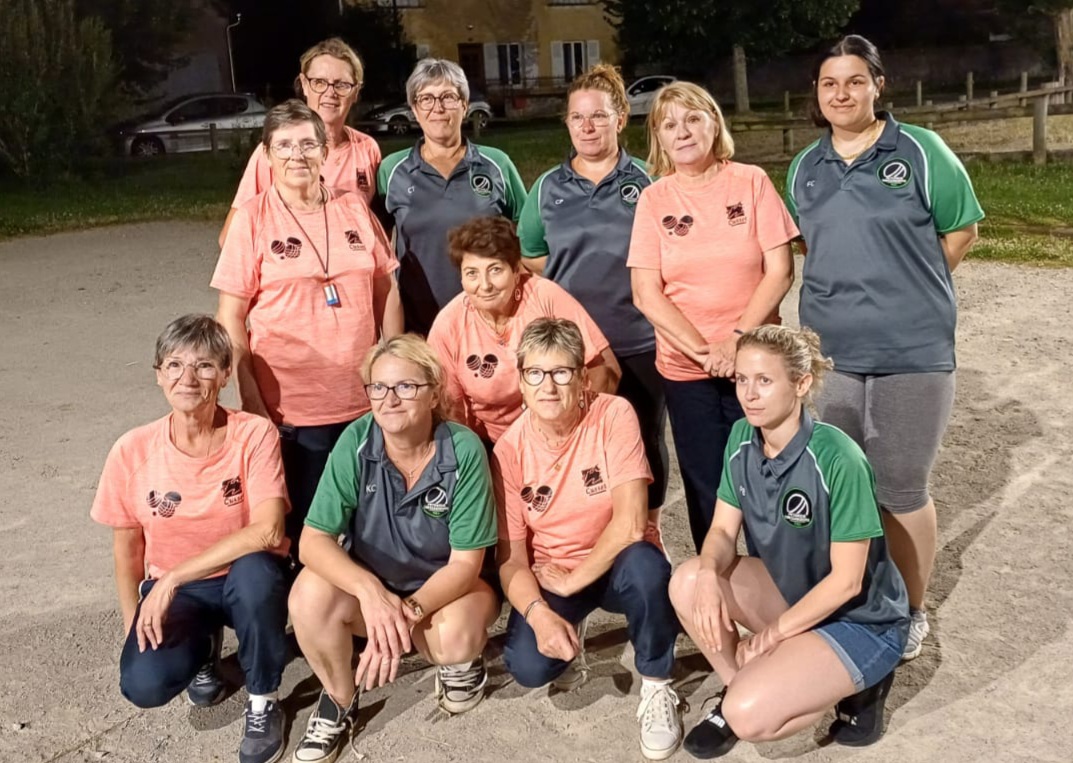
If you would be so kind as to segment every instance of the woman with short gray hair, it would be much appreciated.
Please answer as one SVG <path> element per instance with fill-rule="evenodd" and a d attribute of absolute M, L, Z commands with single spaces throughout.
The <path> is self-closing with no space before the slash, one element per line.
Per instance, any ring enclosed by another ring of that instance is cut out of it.
<path fill-rule="evenodd" d="M 426 336 L 439 310 L 461 291 L 457 272 L 447 256 L 447 231 L 477 216 L 497 215 L 517 222 L 525 199 L 526 189 L 512 160 L 499 149 L 477 145 L 462 136 L 462 126 L 468 112 L 470 92 L 464 72 L 454 61 L 428 58 L 419 61 L 406 84 L 407 100 L 423 133 L 414 147 L 388 156 L 380 166 L 377 187 L 394 222 L 396 255 L 400 263 L 399 286 L 408 329 Z"/>

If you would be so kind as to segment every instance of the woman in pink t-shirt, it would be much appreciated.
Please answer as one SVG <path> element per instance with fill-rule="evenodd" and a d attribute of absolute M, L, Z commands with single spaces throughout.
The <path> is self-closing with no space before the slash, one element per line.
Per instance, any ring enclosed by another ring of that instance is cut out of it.
<path fill-rule="evenodd" d="M 597 607 L 625 615 L 637 669 L 642 677 L 639 714 L 641 752 L 650 759 L 664 759 L 674 753 L 682 737 L 677 695 L 670 685 L 677 629 L 668 593 L 671 565 L 662 550 L 645 539 L 648 507 L 647 486 L 652 480 L 635 411 L 623 397 L 591 393 L 581 330 L 570 320 L 541 318 L 531 322 L 521 335 L 517 350 L 517 366 L 526 409 L 494 446 L 493 474 L 500 517 L 497 556 L 504 593 L 512 605 L 504 651 L 506 669 L 522 686 L 535 687 L 552 682 L 559 689 L 573 688 L 584 679 L 584 622 Z"/>
<path fill-rule="evenodd" d="M 743 416 L 733 385 L 736 337 L 761 324 L 779 322 L 778 307 L 794 280 L 790 243 L 799 233 L 769 177 L 758 167 L 731 162 L 735 148 L 719 107 L 707 90 L 689 82 L 675 82 L 658 91 L 648 118 L 649 168 L 660 179 L 644 190 L 637 205 L 628 260 L 635 304 L 656 328 L 656 366 L 663 379 L 677 457 L 682 474 L 692 535 L 698 554 L 713 516 L 722 465 L 722 453 L 734 422 Z"/>
<path fill-rule="evenodd" d="M 449 257 L 460 270 L 463 290 L 438 313 L 427 339 L 444 365 L 446 401 L 451 417 L 475 430 L 485 441 L 494 443 L 523 410 L 514 348 L 524 328 L 537 317 L 569 318 L 579 326 L 586 341 L 585 361 L 593 391 L 614 393 L 621 375 L 620 367 L 603 333 L 580 304 L 560 286 L 551 281 L 528 273 L 521 265 L 521 248 L 512 223 L 501 217 L 476 217 L 449 232 Z"/>
<path fill-rule="evenodd" d="M 376 179 L 381 159 L 380 145 L 371 137 L 346 125 L 346 120 L 357 99 L 363 83 L 364 69 L 362 62 L 354 50 L 340 38 L 330 38 L 311 47 L 300 57 L 300 73 L 295 81 L 295 91 L 323 120 L 327 129 L 327 158 L 321 169 L 325 185 L 363 195 L 371 203 L 376 195 Z M 219 245 L 223 247 L 229 227 L 237 210 L 244 203 L 269 189 L 272 185 L 273 171 L 267 155 L 259 148 L 252 153 L 219 237 Z"/>
<path fill-rule="evenodd" d="M 142 708 L 163 706 L 184 690 L 193 705 L 206 706 L 220 702 L 228 690 L 216 669 L 224 625 L 234 628 L 248 695 L 239 761 L 274 760 L 284 747 L 283 714 L 277 693 L 288 654 L 285 633 L 287 594 L 285 520 L 287 504 L 277 432 L 267 419 L 218 406 L 218 396 L 231 376 L 232 346 L 226 331 L 209 315 L 186 315 L 171 322 L 157 340 L 154 363 L 156 379 L 172 409 L 167 416 L 123 434 L 108 455 L 91 512 L 92 519 L 112 528 L 116 584 L 126 637 L 120 660 L 120 690 L 129 701 Z"/>

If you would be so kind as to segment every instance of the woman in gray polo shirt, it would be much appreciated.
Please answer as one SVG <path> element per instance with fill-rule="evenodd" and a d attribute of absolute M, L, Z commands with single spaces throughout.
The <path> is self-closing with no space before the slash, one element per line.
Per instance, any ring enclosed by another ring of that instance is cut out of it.
<path fill-rule="evenodd" d="M 815 72 L 817 124 L 828 128 L 824 136 L 801 152 L 790 166 L 786 195 L 807 247 L 800 300 L 800 322 L 821 334 L 824 351 L 834 359 L 836 370 L 818 403 L 821 418 L 840 427 L 861 445 L 873 467 L 892 555 L 906 581 L 914 617 L 904 659 L 916 658 L 929 631 L 924 599 L 936 554 L 936 509 L 928 490 L 930 473 L 951 412 L 954 394 L 956 303 L 952 273 L 977 238 L 977 223 L 984 216 L 964 167 L 937 134 L 917 126 L 900 124 L 875 108 L 884 86 L 884 71 L 876 48 L 865 38 L 850 35 L 824 54 Z"/>

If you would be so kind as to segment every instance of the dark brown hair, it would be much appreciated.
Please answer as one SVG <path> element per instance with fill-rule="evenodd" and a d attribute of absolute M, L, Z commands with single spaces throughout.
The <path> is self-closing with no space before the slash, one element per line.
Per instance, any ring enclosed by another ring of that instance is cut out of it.
<path fill-rule="evenodd" d="M 460 269 L 463 257 L 468 253 L 482 258 L 503 260 L 512 269 L 517 269 L 521 259 L 521 252 L 519 240 L 515 232 L 513 223 L 500 216 L 486 216 L 473 218 L 461 225 L 452 229 L 448 234 L 449 256 L 454 265 Z"/>
<path fill-rule="evenodd" d="M 829 59 L 844 56 L 856 56 L 864 61 L 874 82 L 879 86 L 881 78 L 885 80 L 886 75 L 878 50 L 874 44 L 864 37 L 857 35 L 848 35 L 841 39 L 831 48 L 823 53 L 816 62 L 812 74 L 812 98 L 809 105 L 809 115 L 816 126 L 821 127 L 829 127 L 829 122 L 823 115 L 819 105 L 818 90 L 820 71 L 824 63 Z"/>

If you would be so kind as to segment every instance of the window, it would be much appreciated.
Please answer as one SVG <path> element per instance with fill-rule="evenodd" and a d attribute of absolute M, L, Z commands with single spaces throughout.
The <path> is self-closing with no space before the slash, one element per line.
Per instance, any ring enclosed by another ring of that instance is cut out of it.
<path fill-rule="evenodd" d="M 503 84 L 518 85 L 522 84 L 522 45 L 518 43 L 497 44 L 498 68 L 499 83 Z"/>
<path fill-rule="evenodd" d="M 586 43 L 581 41 L 562 42 L 563 68 L 563 76 L 565 80 L 570 81 L 586 70 Z"/>
<path fill-rule="evenodd" d="M 667 84 L 673 81 L 673 78 L 665 77 L 647 77 L 636 82 L 629 90 L 628 95 L 633 96 L 655 91 Z"/>

